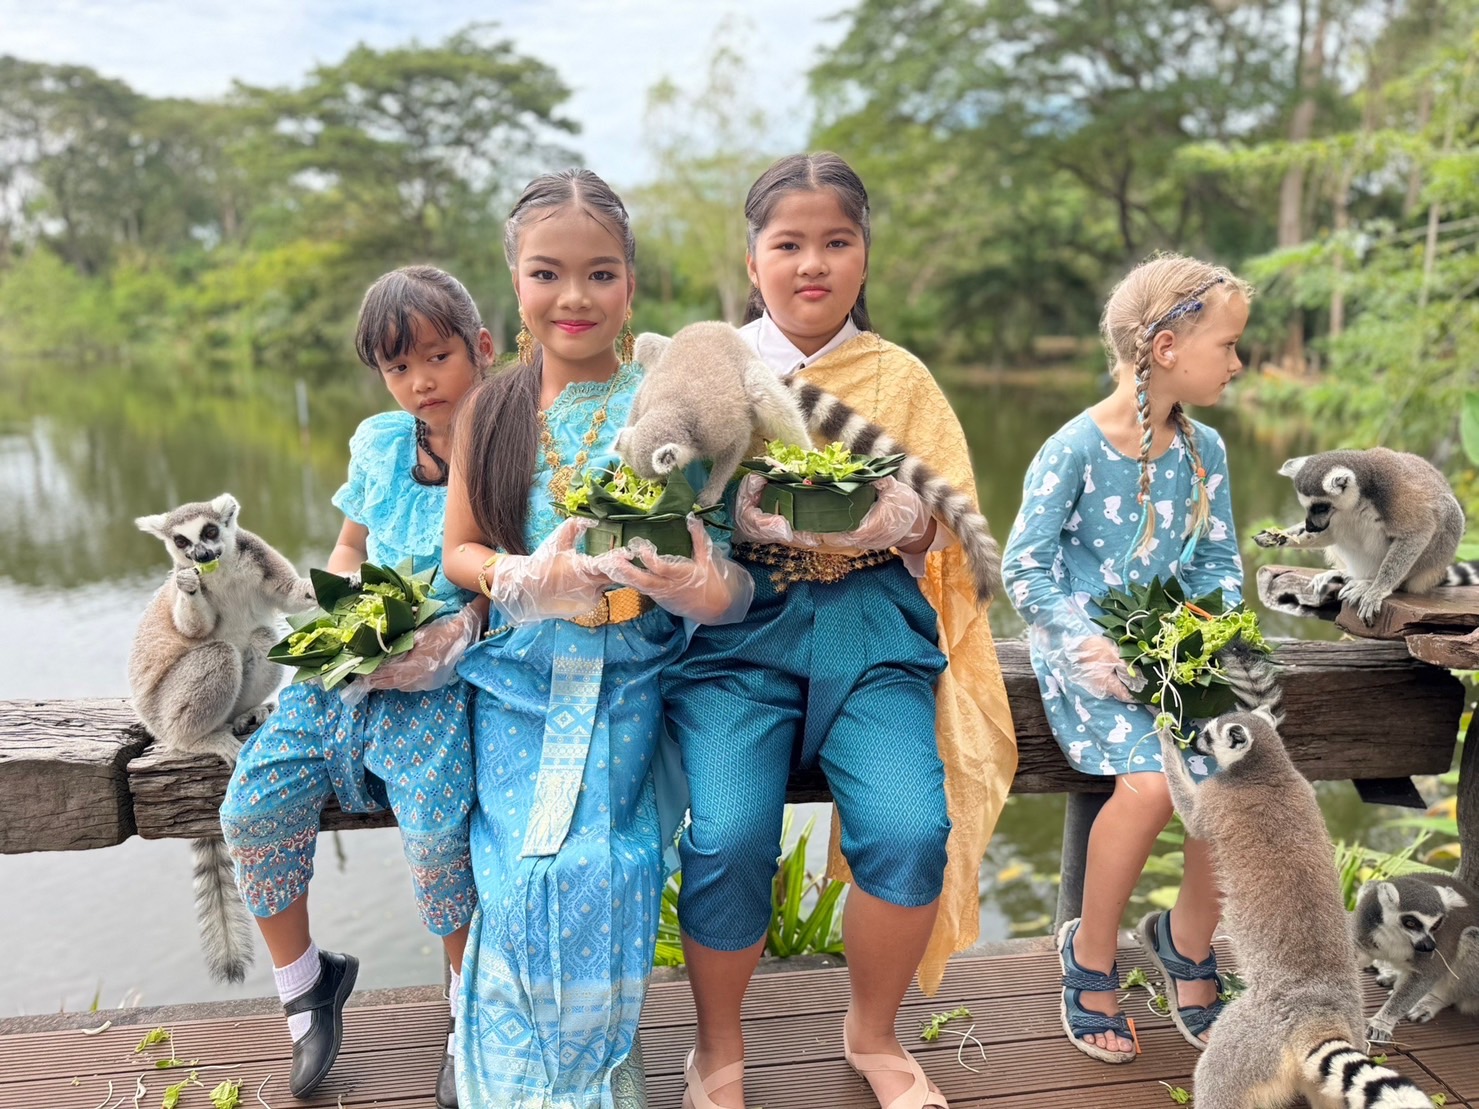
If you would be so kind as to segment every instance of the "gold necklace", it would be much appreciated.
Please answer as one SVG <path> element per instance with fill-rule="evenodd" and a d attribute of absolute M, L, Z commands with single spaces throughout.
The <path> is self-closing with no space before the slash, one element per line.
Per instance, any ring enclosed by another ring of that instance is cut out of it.
<path fill-rule="evenodd" d="M 578 479 L 589 457 L 590 450 L 597 441 L 600 431 L 607 419 L 607 409 L 614 392 L 622 367 L 618 366 L 612 377 L 608 390 L 600 406 L 593 416 L 591 425 L 582 438 L 582 445 L 570 465 L 564 465 L 559 449 L 549 425 L 546 411 L 539 412 L 540 432 L 540 444 L 551 475 L 548 488 L 551 499 L 557 503 L 563 502 L 573 481 Z"/>

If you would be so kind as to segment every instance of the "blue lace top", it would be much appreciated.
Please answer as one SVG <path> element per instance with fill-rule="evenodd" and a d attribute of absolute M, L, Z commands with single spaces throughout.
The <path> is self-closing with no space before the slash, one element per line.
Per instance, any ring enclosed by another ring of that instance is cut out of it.
<path fill-rule="evenodd" d="M 373 415 L 362 422 L 350 440 L 350 458 L 347 480 L 334 495 L 331 502 L 351 520 L 368 528 L 367 555 L 369 562 L 394 566 L 409 558 L 416 572 L 441 562 L 447 487 L 421 485 L 410 474 L 417 460 L 413 416 L 402 409 Z M 459 606 L 473 597 L 452 584 L 438 572 L 431 596 Z"/>

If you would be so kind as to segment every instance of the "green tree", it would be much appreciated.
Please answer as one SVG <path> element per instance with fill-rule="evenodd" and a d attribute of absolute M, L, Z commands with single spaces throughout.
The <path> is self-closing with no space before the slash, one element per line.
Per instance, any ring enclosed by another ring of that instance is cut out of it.
<path fill-rule="evenodd" d="M 921 349 L 985 343 L 1010 351 L 1021 350 L 1025 336 L 1043 327 L 1083 330 L 1096 313 L 1098 297 L 1112 272 L 1157 247 L 1241 254 L 1250 240 L 1268 242 L 1269 217 L 1245 210 L 1213 176 L 1175 172 L 1175 152 L 1190 140 L 1264 132 L 1287 111 L 1290 48 L 1277 28 L 1278 4 L 1157 1 L 1132 6 L 1072 0 L 1061 5 L 1030 5 L 1011 0 L 866 0 L 853 11 L 847 35 L 811 74 L 821 120 L 815 141 L 858 161 L 879 201 L 880 239 L 892 235 L 904 272 L 930 272 L 929 281 L 879 271 L 879 304 Z"/>
<path fill-rule="evenodd" d="M 732 42 L 741 37 L 739 25 L 726 21 L 717 33 L 704 88 L 690 94 L 665 77 L 648 91 L 643 137 L 654 167 L 652 182 L 630 192 L 644 254 L 656 255 L 656 266 L 643 266 L 644 281 L 651 290 L 649 275 L 655 273 L 660 302 L 680 304 L 678 316 L 716 316 L 739 324 L 750 287 L 744 268 L 745 242 L 744 201 L 751 183 L 774 157 L 769 144 L 770 120 L 753 104 L 753 74 Z M 688 321 L 677 317 L 666 322 L 669 326 Z"/>

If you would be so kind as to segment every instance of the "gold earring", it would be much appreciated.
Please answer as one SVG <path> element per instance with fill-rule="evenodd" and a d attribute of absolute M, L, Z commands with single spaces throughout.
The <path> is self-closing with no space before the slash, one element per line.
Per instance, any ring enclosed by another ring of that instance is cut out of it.
<path fill-rule="evenodd" d="M 619 361 L 624 365 L 632 363 L 634 359 L 635 338 L 629 323 L 633 316 L 630 307 L 626 316 L 626 323 L 618 339 L 618 348 Z"/>
<path fill-rule="evenodd" d="M 532 365 L 534 357 L 534 338 L 528 329 L 521 310 L 520 312 L 521 326 L 516 338 L 517 362 L 521 365 Z"/>

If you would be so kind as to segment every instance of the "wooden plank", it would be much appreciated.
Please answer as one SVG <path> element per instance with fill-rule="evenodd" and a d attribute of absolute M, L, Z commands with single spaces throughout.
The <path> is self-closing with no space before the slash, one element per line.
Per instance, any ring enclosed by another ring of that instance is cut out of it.
<path fill-rule="evenodd" d="M 1146 1106 L 1171 1103 L 1160 1080 L 1189 1089 L 1197 1053 L 1174 1033 L 1166 1019 L 1133 1007 L 1146 1054 L 1129 1068 L 1105 1067 L 1066 1045 L 1058 1025 L 1056 961 L 1048 939 L 1003 944 L 1006 954 L 953 961 L 939 997 L 926 999 L 911 989 L 899 1018 L 899 1033 L 957 1107 L 1076 1108 L 1087 1105 Z M 841 1060 L 840 1021 L 849 996 L 846 969 L 765 972 L 755 977 L 745 1004 L 750 1102 L 772 1109 L 828 1105 L 843 1109 L 872 1109 L 866 1086 Z M 143 1077 L 153 1105 L 165 1086 L 188 1072 L 156 1072 L 152 1060 L 169 1056 L 168 1047 L 133 1052 L 149 1024 L 124 1024 L 130 1013 L 121 1011 L 116 1026 L 94 1037 L 76 1030 L 0 1035 L 0 1103 L 11 1109 L 97 1109 L 111 1079 L 116 1093 L 133 1097 L 135 1077 Z M 350 1004 L 343 1054 L 325 1088 L 307 1105 L 427 1105 L 448 1017 L 442 1001 L 400 1004 Z M 270 1105 L 292 1104 L 284 1087 L 290 1054 L 280 1014 L 266 1013 L 250 1017 L 171 1021 L 177 1057 L 201 1059 L 200 1078 L 208 1087 L 227 1077 L 242 1081 L 242 1104 L 255 1104 L 254 1091 L 268 1078 L 263 1096 Z M 643 1018 L 643 1039 L 652 1105 L 676 1105 L 682 1089 L 681 1066 L 694 1034 L 692 1004 L 686 980 L 669 976 L 651 987 Z M 1447 1014 L 1431 1024 L 1400 1027 L 1408 1058 L 1393 1052 L 1391 1064 L 1430 1091 L 1435 1083 L 1416 1063 L 1420 1061 L 1457 1091 L 1463 1065 L 1472 1068 L 1479 1037 L 1479 1021 Z M 986 1047 L 986 1063 L 975 1057 L 978 1074 L 965 1069 L 955 1040 L 922 1045 L 916 1035 L 927 1014 L 960 1004 L 972 1007 L 975 1034 Z M 1134 946 L 1119 949 L 1122 970 L 1145 965 L 1145 956 Z M 1366 1010 L 1375 1011 L 1383 993 L 1369 976 L 1363 984 Z M 204 1091 L 194 1089 L 182 1105 L 204 1105 Z M 100 1022 L 103 1015 L 78 1015 L 78 1021 Z"/>
<path fill-rule="evenodd" d="M 124 766 L 144 749 L 149 737 L 139 729 L 128 703 L 120 698 L 70 701 L 0 701 L 0 853 L 100 848 L 120 843 L 134 834 L 133 810 L 124 773 Z"/>
<path fill-rule="evenodd" d="M 219 813 L 230 772 L 222 760 L 210 755 L 183 756 L 155 746 L 126 765 L 127 787 L 132 795 L 133 812 L 138 834 L 146 839 L 217 837 L 221 835 Z M 387 827 L 396 823 L 390 811 L 373 814 L 345 814 L 332 797 L 320 815 L 321 830 Z"/>
<path fill-rule="evenodd" d="M 209 757 L 182 757 L 151 748 L 141 753 L 144 740 L 130 725 L 125 701 L 0 704 L 0 851 L 103 845 L 120 841 L 134 830 L 146 838 L 209 836 L 217 833 L 219 808 L 228 774 L 223 762 Z M 1280 645 L 1274 658 L 1285 667 L 1286 742 L 1296 764 L 1311 779 L 1392 778 L 1448 770 L 1464 689 L 1451 675 L 1410 658 L 1401 644 L 1288 642 Z M 1110 788 L 1110 780 L 1079 773 L 1067 763 L 1047 724 L 1025 643 L 1011 640 L 997 646 L 1018 737 L 1019 767 L 1012 789 L 1018 793 L 1099 792 Z M 331 804 L 323 816 L 325 829 L 383 826 L 391 822 L 389 814 L 347 816 Z M 814 773 L 793 779 L 791 799 L 827 800 L 824 779 Z M 61 743 L 60 767 L 53 775 L 46 758 L 54 743 Z M 55 834 L 51 815 L 59 809 L 67 816 Z"/>
<path fill-rule="evenodd" d="M 1457 1097 L 1467 1100 L 1479 1100 L 1479 1046 L 1470 1043 L 1465 1045 L 1427 1048 L 1413 1054 L 1414 1060 L 1445 1083 Z"/>
<path fill-rule="evenodd" d="M 1432 665 L 1453 669 L 1479 669 L 1479 628 L 1466 634 L 1412 634 L 1406 640 L 1409 652 L 1413 657 Z"/>

